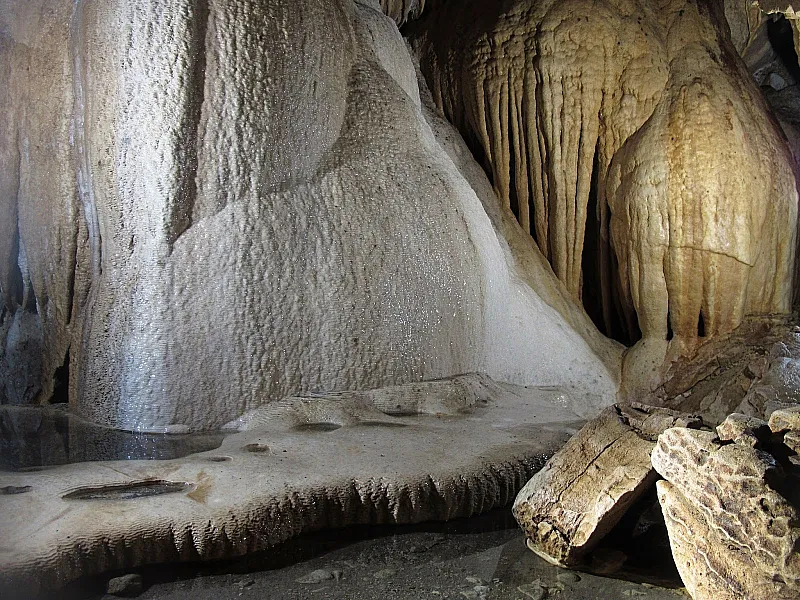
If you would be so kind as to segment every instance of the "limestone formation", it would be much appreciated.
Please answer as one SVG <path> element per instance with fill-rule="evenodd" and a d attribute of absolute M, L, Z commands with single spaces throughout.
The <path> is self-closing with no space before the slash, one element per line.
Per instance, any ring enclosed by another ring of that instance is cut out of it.
<path fill-rule="evenodd" d="M 662 434 L 652 454 L 652 465 L 667 480 L 657 482 L 658 493 L 669 534 L 674 558 L 684 584 L 694 600 L 755 600 L 796 599 L 800 594 L 800 532 L 796 491 L 798 481 L 796 469 L 789 461 L 781 466 L 774 456 L 747 443 L 721 442 L 713 433 L 673 427 Z"/>
<path fill-rule="evenodd" d="M 393 19 L 398 25 L 402 25 L 410 18 L 416 18 L 425 10 L 426 0 L 379 0 L 381 8 L 385 14 Z"/>
<path fill-rule="evenodd" d="M 771 435 L 771 431 L 767 423 L 760 419 L 738 413 L 733 413 L 726 418 L 716 429 L 717 435 L 720 441 L 730 441 L 755 447 L 769 440 Z"/>
<path fill-rule="evenodd" d="M 665 409 L 633 404 L 611 406 L 585 426 L 528 482 L 516 498 L 513 509 L 515 517 L 528 538 L 528 546 L 535 552 L 550 561 L 565 566 L 579 565 L 587 554 L 618 522 L 632 504 L 653 485 L 657 477 L 650 461 L 650 453 L 659 434 L 670 427 L 700 426 L 701 420 Z"/>
<path fill-rule="evenodd" d="M 219 448 L 172 460 L 115 460 L 0 473 L 0 597 L 9 597 L 8 591 L 23 589 L 31 596 L 61 586 L 77 577 L 165 562 L 227 559 L 266 548 L 305 532 L 357 524 L 413 523 L 428 520 L 449 520 L 508 505 L 527 480 L 574 432 L 580 421 L 562 405 L 563 390 L 507 386 L 473 375 L 415 388 L 407 398 L 398 389 L 312 398 L 294 398 L 246 431 L 227 436 Z M 372 400 L 392 399 L 408 409 L 402 417 Z"/>
<path fill-rule="evenodd" d="M 464 147 L 451 127 L 433 120 L 421 102 L 414 63 L 395 23 L 380 12 L 379 2 L 343 0 L 113 0 L 3 0 L 0 4 L 0 112 L 7 117 L 0 131 L 0 284 L 5 307 L 0 315 L 0 402 L 47 402 L 58 382 L 72 409 L 99 423 L 139 431 L 211 430 L 261 405 L 290 395 L 405 384 L 477 370 L 515 384 L 564 386 L 589 415 L 615 400 L 622 348 L 602 338 L 531 246 L 512 241 L 508 216 L 495 211 L 493 194 L 480 194 L 461 171 L 474 160 L 465 152 L 455 162 L 445 148 Z M 388 2 L 403 14 L 422 3 Z"/>
<path fill-rule="evenodd" d="M 793 406 L 793 407 L 777 410 L 772 413 L 769 418 L 769 427 L 772 431 L 777 433 L 786 432 L 800 432 L 800 406 Z"/>
<path fill-rule="evenodd" d="M 748 313 L 789 312 L 798 196 L 789 151 L 759 92 L 736 55 L 720 6 L 707 0 L 676 0 L 658 3 L 621 0 L 602 2 L 535 0 L 488 2 L 474 0 L 437 6 L 408 29 L 438 106 L 469 140 L 491 174 L 497 194 L 535 240 L 568 290 L 591 304 L 601 297 L 598 318 L 607 333 L 635 339 L 639 328 L 645 340 L 629 355 L 631 380 L 658 379 L 658 368 L 669 349 L 669 357 L 690 353 L 698 339 L 733 330 Z"/>

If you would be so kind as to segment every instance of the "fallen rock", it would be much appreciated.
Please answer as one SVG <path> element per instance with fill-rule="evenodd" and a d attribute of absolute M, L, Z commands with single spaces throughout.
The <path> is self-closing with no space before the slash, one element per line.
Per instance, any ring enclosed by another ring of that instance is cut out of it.
<path fill-rule="evenodd" d="M 767 419 L 773 410 L 800 403 L 797 381 L 800 376 L 800 339 L 793 323 L 788 319 L 775 315 L 765 316 L 751 316 L 736 330 L 729 335 L 713 336 L 700 345 L 693 356 L 678 358 L 668 370 L 660 387 L 647 399 L 647 403 L 702 416 L 707 424 L 719 424 L 732 412 Z"/>
<path fill-rule="evenodd" d="M 733 413 L 726 418 L 716 429 L 718 437 L 722 441 L 731 441 L 739 443 L 744 443 L 752 447 L 756 447 L 760 443 L 767 442 L 770 438 L 772 433 L 767 423 L 761 419 L 739 413 Z"/>
<path fill-rule="evenodd" d="M 110 579 L 107 585 L 107 593 L 111 595 L 122 597 L 134 597 L 139 595 L 143 590 L 143 581 L 141 575 L 137 574 L 128 574 Z"/>
<path fill-rule="evenodd" d="M 305 576 L 297 579 L 296 582 L 303 584 L 316 584 L 335 579 L 339 580 L 336 576 L 336 572 L 326 569 L 318 569 L 311 572 Z"/>
<path fill-rule="evenodd" d="M 789 431 L 792 432 L 800 432 L 800 406 L 793 406 L 774 411 L 770 416 L 769 421 L 769 428 L 776 433 Z"/>
<path fill-rule="evenodd" d="M 785 445 L 788 449 L 796 454 L 800 454 L 800 432 L 789 431 L 785 434 L 783 440 Z"/>
<path fill-rule="evenodd" d="M 526 598 L 534 600 L 543 600 L 547 595 L 547 589 L 541 585 L 541 582 L 535 582 L 521 585 L 517 587 L 518 591 L 525 595 Z"/>
<path fill-rule="evenodd" d="M 716 438 L 715 433 L 674 427 L 662 433 L 652 454 L 652 465 L 667 480 L 657 482 L 658 495 L 668 530 L 673 556 L 686 588 L 695 600 L 796 600 L 800 595 L 800 530 L 797 526 L 798 510 L 778 491 L 794 487 L 794 475 L 780 467 L 773 456 L 746 443 L 727 443 Z"/>
<path fill-rule="evenodd" d="M 548 561 L 564 566 L 578 565 L 600 539 L 614 527 L 625 512 L 655 481 L 657 476 L 650 462 L 650 453 L 659 434 L 670 427 L 681 426 L 699 427 L 702 423 L 701 419 L 665 409 L 636 404 L 611 406 L 582 428 L 525 486 L 516 498 L 513 509 L 515 517 L 527 536 L 529 548 Z"/>

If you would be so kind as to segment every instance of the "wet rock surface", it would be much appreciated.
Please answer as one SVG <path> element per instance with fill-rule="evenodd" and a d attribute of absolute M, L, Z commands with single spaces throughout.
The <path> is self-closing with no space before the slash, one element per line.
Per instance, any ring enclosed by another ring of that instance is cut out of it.
<path fill-rule="evenodd" d="M 82 576 L 128 570 L 155 563 L 210 561 L 258 552 L 303 533 L 352 525 L 414 523 L 470 516 L 509 504 L 525 483 L 583 424 L 563 406 L 564 391 L 556 388 L 528 388 L 506 385 L 475 374 L 432 384 L 434 391 L 412 395 L 414 415 L 397 416 L 396 407 L 411 412 L 401 398 L 384 407 L 391 415 L 378 409 L 378 403 L 344 393 L 281 401 L 240 432 L 227 435 L 219 449 L 171 460 L 90 462 L 13 472 L 0 471 L 0 488 L 30 488 L 26 493 L 0 493 L 0 598 L 6 590 L 53 591 Z M 297 428 L 301 425 L 334 424 L 338 427 Z M 376 422 L 398 424 L 403 427 L 364 425 Z"/>
<path fill-rule="evenodd" d="M 219 433 L 168 434 L 132 432 L 112 429 L 94 424 L 60 408 L 0 406 L 0 471 L 16 471 L 38 467 L 90 461 L 131 460 L 164 460 L 178 458 L 219 447 L 224 436 Z"/>
<path fill-rule="evenodd" d="M 695 600 L 775 599 L 788 600 L 800 597 L 800 532 L 797 506 L 798 470 L 781 449 L 782 445 L 764 435 L 753 444 L 751 435 L 733 442 L 722 441 L 714 433 L 674 427 L 661 435 L 652 455 L 653 466 L 667 481 L 658 481 L 657 488 L 676 564 L 687 589 Z"/>
<path fill-rule="evenodd" d="M 664 409 L 635 404 L 611 406 L 582 428 L 523 488 L 514 503 L 514 514 L 528 538 L 528 545 L 535 552 L 557 564 L 573 566 L 583 562 L 586 554 L 619 522 L 623 515 L 654 483 L 657 477 L 650 461 L 650 453 L 659 434 L 671 427 L 698 427 L 703 424 L 699 418 Z"/>

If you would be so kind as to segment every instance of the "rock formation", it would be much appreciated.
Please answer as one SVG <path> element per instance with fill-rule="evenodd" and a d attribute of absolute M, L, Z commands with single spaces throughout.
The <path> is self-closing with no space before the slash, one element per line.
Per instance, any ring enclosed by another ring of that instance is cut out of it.
<path fill-rule="evenodd" d="M 302 531 L 347 523 L 402 522 L 467 515 L 506 503 L 572 427 L 562 423 L 544 436 L 541 423 L 594 416 L 621 396 L 690 405 L 717 422 L 736 409 L 715 434 L 671 428 L 663 434 L 653 463 L 667 479 L 659 487 L 680 567 L 697 593 L 726 593 L 722 567 L 742 568 L 735 590 L 778 597 L 797 592 L 795 507 L 771 485 L 793 475 L 800 441 L 794 411 L 800 349 L 796 331 L 764 334 L 759 353 L 738 327 L 773 319 L 784 324 L 792 302 L 797 215 L 800 120 L 794 103 L 797 74 L 771 36 L 765 15 L 780 11 L 797 36 L 797 15 L 785 4 L 764 0 L 754 7 L 730 0 L 0 0 L 0 359 L 0 404 L 68 402 L 70 410 L 96 423 L 131 431 L 180 433 L 230 427 L 223 451 L 174 461 L 61 467 L 49 473 L 0 473 L 1 577 L 56 586 L 88 572 L 167 560 L 212 559 L 266 547 Z M 647 455 L 661 430 L 693 421 L 665 410 L 639 407 L 607 409 L 530 485 L 514 509 L 538 548 L 561 564 L 577 563 L 655 476 Z M 265 468 L 270 472 L 243 496 L 236 491 L 243 477 Z M 701 569 L 687 567 L 693 543 L 708 545 Z M 771 114 L 758 85 L 765 89 L 784 130 Z M 274 449 L 300 448 L 296 456 L 277 457 Z M 120 510 L 94 511 L 98 499 Z M 719 489 L 704 496 L 703 477 Z"/>
<path fill-rule="evenodd" d="M 620 349 L 599 335 L 529 246 L 510 248 L 503 214 L 481 204 L 496 202 L 490 195 L 480 199 L 443 148 L 460 144 L 435 135 L 422 107 L 412 59 L 397 29 L 375 3 L 346 0 L 117 2 L 40 0 L 36 2 L 3 2 L 1 111 L 9 117 L 0 134 L 0 187 L 3 205 L 0 283 L 5 304 L 0 328 L 5 402 L 47 401 L 58 378 L 73 409 L 96 421 L 128 430 L 176 431 L 214 428 L 266 402 L 300 392 L 366 388 L 429 379 L 477 370 L 511 382 L 569 387 L 590 413 L 615 399 Z"/>
<path fill-rule="evenodd" d="M 563 566 L 579 566 L 600 540 L 614 528 L 625 513 L 656 482 L 657 476 L 651 464 L 650 454 L 660 433 L 672 427 L 699 427 L 703 422 L 696 418 L 665 409 L 639 405 L 613 405 L 583 427 L 525 486 L 516 498 L 513 509 L 515 517 L 526 535 L 529 547 L 547 560 Z"/>
<path fill-rule="evenodd" d="M 797 488 L 800 478 L 795 466 L 790 462 L 779 464 L 780 452 L 772 448 L 772 454 L 763 449 L 769 446 L 762 422 L 761 433 L 751 429 L 747 435 L 739 435 L 731 443 L 717 438 L 714 433 L 678 428 L 670 429 L 661 435 L 652 455 L 653 466 L 666 479 L 657 483 L 659 495 L 676 564 L 686 587 L 694 600 L 738 600 L 796 599 L 800 593 L 800 535 Z"/>
<path fill-rule="evenodd" d="M 488 3 L 476 1 L 447 4 L 411 26 L 411 36 L 437 105 L 473 144 L 491 174 L 496 192 L 534 239 L 572 295 L 599 309 L 596 321 L 602 322 L 607 333 L 635 340 L 640 328 L 644 341 L 629 354 L 630 380 L 653 378 L 651 366 L 659 367 L 671 339 L 671 357 L 691 352 L 698 339 L 733 330 L 747 313 L 788 312 L 791 300 L 797 196 L 791 158 L 781 134 L 770 117 L 763 99 L 737 57 L 722 12 L 713 1 L 644 2 L 617 0 L 602 3 L 526 1 Z"/>
<path fill-rule="evenodd" d="M 30 596 L 59 587 L 81 576 L 163 562 L 228 559 L 264 549 L 305 532 L 357 524 L 408 523 L 464 517 L 509 504 L 528 478 L 568 439 L 580 422 L 558 402 L 557 391 L 499 384 L 483 376 L 470 375 L 453 379 L 359 393 L 286 399 L 237 426 L 244 431 L 226 436 L 219 448 L 172 460 L 120 460 L 63 465 L 42 470 L 0 471 L 0 596 L 7 599 L 23 589 Z M 398 403 L 405 414 L 397 415 Z"/>
<path fill-rule="evenodd" d="M 590 568 L 591 551 L 620 521 L 636 500 L 656 487 L 673 556 L 682 580 L 693 600 L 747 600 L 796 599 L 800 593 L 800 463 L 797 459 L 800 437 L 800 406 L 775 410 L 768 422 L 745 414 L 732 413 L 712 432 L 699 429 L 703 421 L 658 407 L 614 405 L 584 427 L 525 485 L 514 503 L 514 513 L 527 538 L 530 549 L 557 565 Z"/>
<path fill-rule="evenodd" d="M 767 420 L 773 411 L 800 402 L 800 392 L 796 383 L 800 374 L 800 330 L 786 318 L 750 318 L 732 333 L 709 339 L 699 347 L 693 356 L 679 359 L 670 366 L 663 378 L 663 383 L 645 399 L 647 403 L 701 415 L 708 424 L 720 424 L 730 413 L 739 413 Z"/>

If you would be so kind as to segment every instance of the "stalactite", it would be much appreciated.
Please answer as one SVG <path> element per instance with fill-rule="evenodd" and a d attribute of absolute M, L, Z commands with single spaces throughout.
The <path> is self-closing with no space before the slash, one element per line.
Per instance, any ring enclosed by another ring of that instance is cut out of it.
<path fill-rule="evenodd" d="M 724 15 L 704 0 L 669 0 L 655 13 L 651 5 L 633 0 L 584 1 L 521 0 L 490 7 L 479 1 L 437 6 L 421 23 L 409 25 L 410 35 L 441 110 L 466 136 L 479 142 L 500 203 L 513 210 L 576 301 L 582 299 L 584 248 L 590 193 L 596 213 L 591 220 L 593 246 L 604 329 L 634 341 L 639 334 L 665 340 L 670 326 L 677 340 L 697 339 L 700 314 L 706 336 L 732 330 L 747 313 L 787 311 L 797 195 L 786 152 L 755 89 L 736 65 L 730 40 L 720 36 Z"/>
<path fill-rule="evenodd" d="M 380 0 L 381 8 L 383 12 L 396 21 L 398 25 L 404 24 L 407 20 L 415 18 L 421 14 L 425 9 L 426 0 Z"/>

